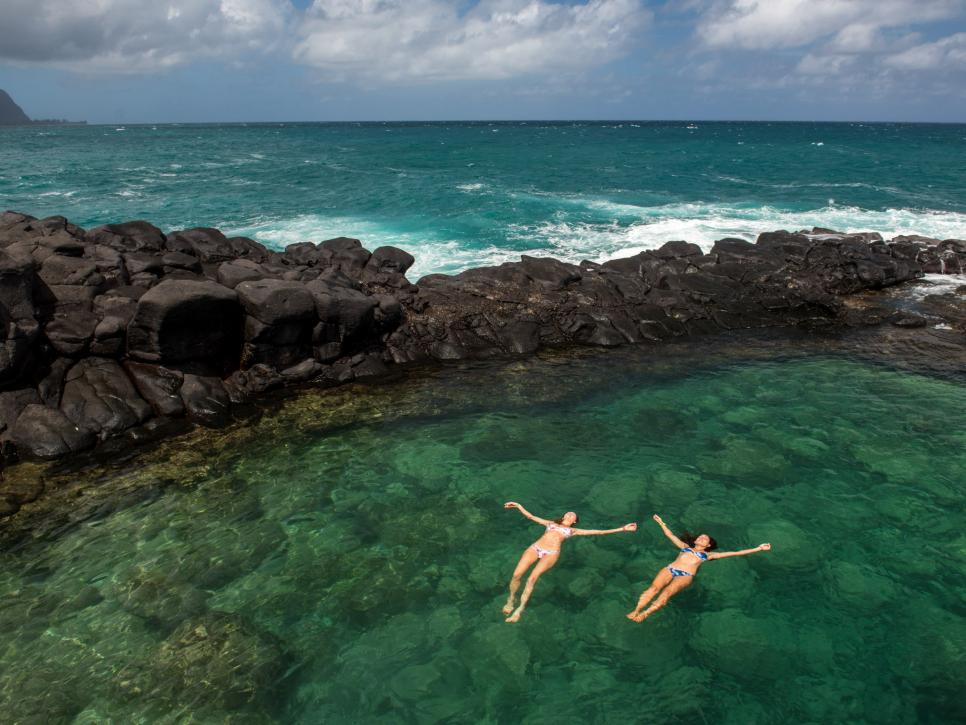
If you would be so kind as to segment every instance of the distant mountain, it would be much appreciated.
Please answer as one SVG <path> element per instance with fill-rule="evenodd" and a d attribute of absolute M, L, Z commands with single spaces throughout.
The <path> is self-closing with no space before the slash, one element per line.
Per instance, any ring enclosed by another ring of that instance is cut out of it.
<path fill-rule="evenodd" d="M 0 125 L 17 125 L 32 124 L 31 120 L 4 90 L 0 89 Z"/>

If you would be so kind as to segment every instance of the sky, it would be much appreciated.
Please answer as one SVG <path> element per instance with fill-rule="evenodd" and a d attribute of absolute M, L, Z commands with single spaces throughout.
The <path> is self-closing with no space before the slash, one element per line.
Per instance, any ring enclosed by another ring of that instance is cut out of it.
<path fill-rule="evenodd" d="M 966 122 L 966 0 L 0 0 L 0 84 L 32 118 L 65 118 L 96 123 L 524 119 L 858 120 Z"/>

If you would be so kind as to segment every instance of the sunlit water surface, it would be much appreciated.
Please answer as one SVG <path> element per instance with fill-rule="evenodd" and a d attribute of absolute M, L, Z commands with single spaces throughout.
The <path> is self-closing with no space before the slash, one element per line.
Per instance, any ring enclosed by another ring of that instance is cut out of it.
<path fill-rule="evenodd" d="M 625 354 L 562 365 L 550 360 L 433 373 L 427 382 L 308 395 L 255 426 L 245 445 L 184 452 L 185 477 L 197 482 L 0 558 L 0 704 L 6 722 L 560 722 L 963 722 L 966 673 L 966 514 L 963 507 L 966 389 L 961 379 L 923 376 L 830 356 L 654 362 Z M 574 508 L 587 528 L 641 521 L 639 533 L 567 541 L 557 567 L 541 579 L 521 624 L 504 624 L 500 611 L 512 566 L 541 530 L 501 505 L 511 498 L 548 517 Z M 642 626 L 624 619 L 643 586 L 675 553 L 649 517 L 657 511 L 674 527 L 710 532 L 725 550 L 772 542 L 772 552 L 707 564 L 692 587 Z M 354 425 L 322 425 L 333 396 L 364 398 Z M 149 458 L 139 475 L 162 463 Z"/>

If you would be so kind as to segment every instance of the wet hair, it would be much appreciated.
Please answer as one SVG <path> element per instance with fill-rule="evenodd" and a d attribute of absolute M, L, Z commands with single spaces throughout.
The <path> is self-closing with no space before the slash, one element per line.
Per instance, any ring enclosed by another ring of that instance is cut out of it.
<path fill-rule="evenodd" d="M 685 542 L 690 547 L 695 547 L 695 539 L 701 534 L 693 534 L 689 531 L 686 530 L 679 534 L 678 538 Z M 715 539 L 709 535 L 709 544 L 705 550 L 707 551 L 711 551 L 718 547 Z"/>
<path fill-rule="evenodd" d="M 566 514 L 556 519 L 555 518 L 553 522 L 559 525 L 563 525 L 563 519 Z M 575 514 L 575 518 L 572 524 L 573 526 L 579 522 L 579 515 Z"/>

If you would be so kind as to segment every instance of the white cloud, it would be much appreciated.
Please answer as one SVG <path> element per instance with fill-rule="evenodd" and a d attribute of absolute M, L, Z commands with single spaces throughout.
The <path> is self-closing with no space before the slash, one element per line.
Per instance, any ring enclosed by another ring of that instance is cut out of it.
<path fill-rule="evenodd" d="M 818 55 L 809 53 L 803 57 L 796 67 L 796 71 L 805 75 L 824 76 L 838 75 L 853 64 L 856 56 L 838 54 L 830 55 Z"/>
<path fill-rule="evenodd" d="M 293 12 L 289 0 L 1 0 L 0 5 L 0 59 L 57 66 L 74 70 L 118 72 L 150 72 L 182 64 L 201 58 L 234 58 L 271 49 L 282 37 Z"/>
<path fill-rule="evenodd" d="M 716 48 L 736 48 L 754 50 L 801 47 L 835 35 L 837 45 L 854 44 L 856 50 L 868 48 L 880 30 L 932 22 L 960 15 L 966 7 L 964 0 L 716 0 L 698 22 L 697 35 L 706 45 Z"/>
<path fill-rule="evenodd" d="M 629 51 L 636 32 L 650 21 L 650 13 L 643 8 L 640 0 L 593 0 L 575 5 L 545 0 L 484 0 L 462 13 L 460 5 L 442 0 L 315 0 L 301 25 L 294 55 L 296 61 L 325 71 L 327 80 L 363 79 L 378 82 L 402 82 L 450 80 L 498 80 L 527 75 L 579 71 L 614 60 Z"/>
<path fill-rule="evenodd" d="M 917 45 L 902 52 L 890 56 L 883 61 L 885 65 L 899 70 L 914 71 L 937 70 L 957 70 L 966 69 L 966 33 L 958 33 L 934 42 Z"/>

